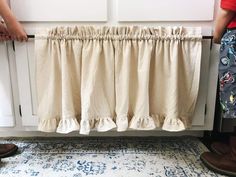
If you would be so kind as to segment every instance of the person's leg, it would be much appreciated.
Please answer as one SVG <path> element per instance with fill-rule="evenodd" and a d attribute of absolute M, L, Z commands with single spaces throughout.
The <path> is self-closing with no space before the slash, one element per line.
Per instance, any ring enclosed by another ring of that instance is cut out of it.
<path fill-rule="evenodd" d="M 220 102 L 222 109 L 222 118 L 236 118 L 236 113 L 235 109 L 236 103 L 236 30 L 231 30 L 226 33 L 223 37 L 221 42 L 220 55 L 219 71 L 220 87 Z M 234 176 L 236 177 L 236 136 L 232 136 L 230 140 L 229 146 L 224 144 L 218 143 L 212 145 L 212 149 L 218 153 L 210 152 L 205 152 L 201 154 L 200 158 L 205 165 L 207 167 L 211 170 L 224 175 Z"/>

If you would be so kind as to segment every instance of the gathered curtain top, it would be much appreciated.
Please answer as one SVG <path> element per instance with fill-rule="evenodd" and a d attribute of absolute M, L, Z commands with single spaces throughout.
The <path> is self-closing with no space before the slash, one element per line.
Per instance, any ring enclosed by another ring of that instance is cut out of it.
<path fill-rule="evenodd" d="M 63 40 L 75 40 L 73 39 L 82 40 L 202 40 L 201 27 L 146 27 L 132 26 L 118 27 L 110 26 L 112 27 L 106 26 L 97 27 L 91 26 L 76 26 L 74 27 L 57 27 L 52 29 L 46 30 L 35 35 L 36 39 L 40 39 Z"/>

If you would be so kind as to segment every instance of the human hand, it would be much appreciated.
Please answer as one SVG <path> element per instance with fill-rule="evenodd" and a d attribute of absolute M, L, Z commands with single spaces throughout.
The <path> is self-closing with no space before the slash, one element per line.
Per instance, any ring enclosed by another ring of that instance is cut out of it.
<path fill-rule="evenodd" d="M 6 21 L 7 30 L 9 34 L 10 35 L 12 40 L 16 40 L 21 42 L 26 41 L 28 40 L 26 32 L 25 33 L 24 29 L 20 23 L 15 19 L 11 19 L 11 20 Z"/>
<path fill-rule="evenodd" d="M 3 41 L 11 40 L 11 38 L 9 34 L 5 25 L 1 22 L 0 23 L 0 42 Z"/>
<path fill-rule="evenodd" d="M 220 44 L 221 42 L 221 38 L 215 37 L 213 37 L 213 42 L 217 44 Z"/>
<path fill-rule="evenodd" d="M 221 35 L 220 35 L 215 32 L 214 31 L 213 38 L 213 42 L 217 44 L 220 44 L 221 42 Z"/>

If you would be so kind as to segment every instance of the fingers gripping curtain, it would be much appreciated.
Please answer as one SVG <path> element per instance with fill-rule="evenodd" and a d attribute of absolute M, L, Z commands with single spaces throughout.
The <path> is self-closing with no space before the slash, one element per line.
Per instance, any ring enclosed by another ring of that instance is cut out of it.
<path fill-rule="evenodd" d="M 161 126 L 163 130 L 172 131 L 181 131 L 191 126 L 191 119 L 195 106 L 199 87 L 201 52 L 201 28 L 165 27 L 150 28 L 132 27 L 59 27 L 36 35 L 35 48 L 38 103 L 38 109 L 39 123 L 38 128 L 40 131 L 49 132 L 68 133 L 72 131 L 79 130 L 81 134 L 89 134 L 91 128 L 101 132 L 110 130 L 115 128 L 119 131 L 125 131 L 129 128 L 139 130 L 151 130 Z"/>

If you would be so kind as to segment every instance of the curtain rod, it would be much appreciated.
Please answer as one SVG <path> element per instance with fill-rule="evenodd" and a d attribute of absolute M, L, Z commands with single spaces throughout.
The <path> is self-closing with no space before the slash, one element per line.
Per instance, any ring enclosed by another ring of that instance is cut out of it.
<path fill-rule="evenodd" d="M 213 39 L 213 36 L 203 36 L 203 39 Z M 28 38 L 35 38 L 35 35 L 27 35 Z"/>

